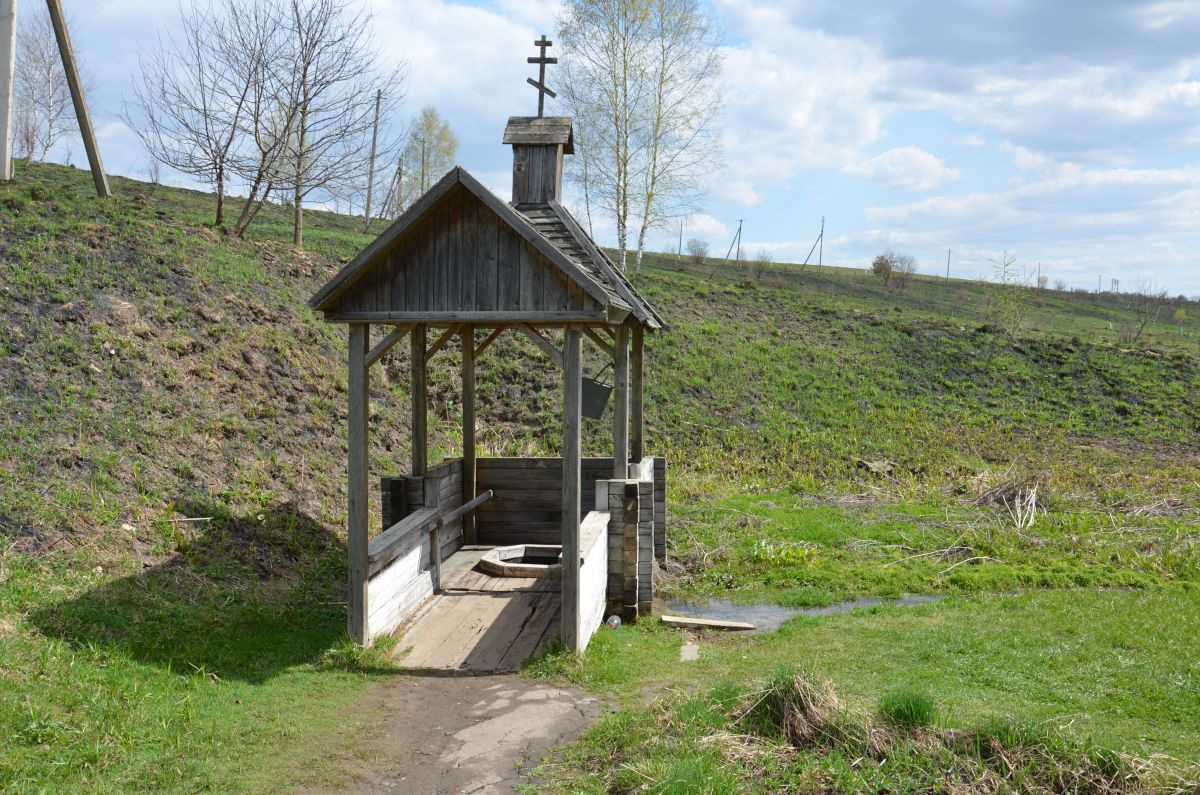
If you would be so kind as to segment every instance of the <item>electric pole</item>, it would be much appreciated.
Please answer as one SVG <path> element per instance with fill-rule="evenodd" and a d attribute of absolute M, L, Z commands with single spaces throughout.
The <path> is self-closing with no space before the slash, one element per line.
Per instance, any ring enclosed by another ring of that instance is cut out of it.
<path fill-rule="evenodd" d="M 825 221 L 825 216 L 822 216 L 820 233 L 818 239 L 820 244 L 818 253 L 819 255 L 818 270 L 821 270 L 823 262 L 823 240 Z"/>
<path fill-rule="evenodd" d="M 950 277 L 951 249 L 948 247 L 947 254 L 946 279 L 949 281 Z"/>
<path fill-rule="evenodd" d="M 375 100 L 373 129 L 370 150 L 367 189 L 365 204 L 364 234 L 369 233 L 370 228 L 376 156 L 382 95 L 382 90 L 378 90 Z"/>

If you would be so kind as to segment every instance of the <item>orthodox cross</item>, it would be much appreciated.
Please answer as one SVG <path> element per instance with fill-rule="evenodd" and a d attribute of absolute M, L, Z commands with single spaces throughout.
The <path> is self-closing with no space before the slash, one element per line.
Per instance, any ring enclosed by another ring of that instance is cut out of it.
<path fill-rule="evenodd" d="M 557 57 L 546 57 L 546 50 L 553 44 L 543 34 L 539 40 L 535 41 L 534 45 L 540 48 L 540 56 L 527 58 L 528 63 L 534 63 L 539 64 L 539 78 L 536 82 L 533 78 L 527 78 L 527 82 L 538 90 L 538 117 L 542 117 L 544 113 L 544 99 L 547 94 L 552 98 L 556 97 L 556 93 L 545 85 L 545 73 L 547 64 L 557 64 Z"/>

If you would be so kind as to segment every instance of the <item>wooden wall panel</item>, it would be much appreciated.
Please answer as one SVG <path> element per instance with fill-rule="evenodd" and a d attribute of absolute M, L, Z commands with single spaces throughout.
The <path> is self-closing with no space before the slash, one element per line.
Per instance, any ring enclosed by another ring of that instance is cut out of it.
<path fill-rule="evenodd" d="M 427 215 L 380 256 L 380 262 L 347 291 L 338 302 L 337 312 L 562 312 L 566 311 L 601 312 L 599 304 L 465 188 L 450 191 Z"/>

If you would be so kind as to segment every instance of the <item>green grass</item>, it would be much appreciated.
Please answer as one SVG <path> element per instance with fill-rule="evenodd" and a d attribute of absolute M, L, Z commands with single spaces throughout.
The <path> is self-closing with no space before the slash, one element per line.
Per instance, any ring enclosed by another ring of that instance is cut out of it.
<path fill-rule="evenodd" d="M 1200 763 L 1200 667 L 1194 653 L 1194 639 L 1200 627 L 1200 593 L 1189 587 L 1150 592 L 1067 590 L 962 598 L 916 607 L 878 607 L 829 618 L 795 618 L 776 633 L 746 637 L 710 635 L 703 638 L 698 662 L 678 663 L 679 632 L 648 624 L 599 633 L 582 662 L 565 655 L 543 658 L 532 667 L 533 674 L 560 677 L 624 700 L 626 706 L 566 749 L 554 766 L 555 792 L 599 791 L 621 779 L 620 762 L 638 765 L 643 744 L 654 745 L 647 737 L 661 732 L 660 711 L 722 682 L 748 682 L 783 664 L 830 678 L 849 706 L 866 714 L 901 688 L 936 703 L 939 726 L 1035 725 L 1077 743 L 1139 755 L 1172 754 L 1177 769 Z M 649 780 L 664 783 L 673 764 L 694 764 L 694 747 L 669 748 Z M 710 733 L 722 727 L 680 708 L 672 718 L 686 729 Z M 662 693 L 667 706 L 645 706 L 646 693 Z M 743 771 L 726 769 L 729 780 L 741 780 Z M 836 754 L 822 753 L 820 763 L 836 763 Z M 736 791 L 773 791 L 765 786 Z M 834 790 L 855 791 L 848 784 Z"/>
<path fill-rule="evenodd" d="M 965 728 L 936 728 L 921 724 L 874 723 L 865 713 L 843 706 L 829 680 L 783 667 L 768 678 L 739 682 L 725 681 L 693 695 L 669 694 L 640 716 L 614 715 L 601 720 L 564 763 L 547 765 L 542 770 L 553 782 L 550 791 L 579 793 L 639 791 L 661 793 L 830 792 L 927 792 L 1134 793 L 1193 792 L 1198 770 L 1159 762 L 1149 765 L 1045 725 L 993 720 Z"/>
<path fill-rule="evenodd" d="M 907 729 L 933 726 L 937 714 L 935 702 L 926 693 L 909 688 L 898 688 L 885 693 L 879 700 L 879 712 L 885 721 L 895 726 Z"/>
<path fill-rule="evenodd" d="M 648 450 L 670 458 L 672 594 L 814 606 L 852 597 L 934 592 L 952 595 L 942 604 L 792 622 L 776 635 L 704 640 L 700 662 L 680 666 L 677 634 L 649 624 L 600 634 L 584 661 L 550 656 L 533 669 L 618 696 L 626 706 L 566 753 L 562 782 L 589 781 L 600 748 L 628 761 L 649 753 L 676 705 L 649 707 L 644 695 L 670 686 L 685 706 L 701 694 L 742 691 L 782 662 L 829 673 L 848 702 L 869 713 L 897 687 L 930 695 L 940 725 L 981 727 L 994 717 L 1059 726 L 1140 755 L 1164 751 L 1195 762 L 1197 672 L 1192 661 L 1197 611 L 1200 395 L 1197 329 L 1152 322 L 1136 346 L 1120 340 L 1132 314 L 1117 295 L 1027 293 L 1024 324 L 1010 336 L 989 321 L 995 286 L 920 277 L 901 294 L 861 271 L 773 266 L 761 274 L 651 255 L 633 281 L 666 315 L 670 328 L 648 340 Z M 344 331 L 316 319 L 304 301 L 367 241 L 359 219 L 309 212 L 304 253 L 291 249 L 288 212 L 270 207 L 242 241 L 211 227 L 211 196 L 114 178 L 115 199 L 95 199 L 85 171 L 19 163 L 17 181 L 0 186 L 0 688 L 0 786 L 15 791 L 272 791 L 335 775 L 311 763 L 314 747 L 352 743 L 357 703 L 372 682 L 390 675 L 379 654 L 354 649 L 344 638 Z M 478 364 L 480 445 L 487 454 L 553 455 L 559 445 L 559 383 L 528 340 L 505 334 Z M 373 373 L 371 471 L 381 475 L 408 469 L 408 353 L 399 351 Z M 750 780 L 718 751 L 685 743 L 663 752 L 653 774 L 668 791 L 739 791 Z M 429 424 L 434 455 L 459 450 L 458 345 L 453 341 L 431 362 Z M 1002 505 L 974 505 L 989 488 L 1038 481 L 1045 503 L 1033 526 L 1017 530 Z M 854 777 L 826 748 L 807 762 L 844 788 L 896 784 Z M 608 417 L 584 427 L 585 452 L 604 455 L 612 446 Z M 729 728 L 728 715 L 696 704 L 677 713 L 712 729 Z M 588 373 L 604 366 L 589 346 Z M 861 464 L 889 460 L 887 475 Z"/>

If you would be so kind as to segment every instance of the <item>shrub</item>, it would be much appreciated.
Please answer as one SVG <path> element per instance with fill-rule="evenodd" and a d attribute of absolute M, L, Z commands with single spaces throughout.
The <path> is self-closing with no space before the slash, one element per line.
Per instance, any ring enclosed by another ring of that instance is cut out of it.
<path fill-rule="evenodd" d="M 699 239 L 693 238 L 687 242 L 686 247 L 687 254 L 695 264 L 703 264 L 709 252 L 709 248 L 708 243 Z"/>

